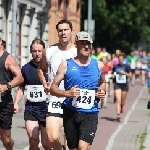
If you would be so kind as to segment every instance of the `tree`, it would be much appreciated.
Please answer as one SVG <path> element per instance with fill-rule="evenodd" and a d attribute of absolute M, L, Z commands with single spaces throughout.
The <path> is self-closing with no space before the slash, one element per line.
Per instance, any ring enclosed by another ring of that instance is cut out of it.
<path fill-rule="evenodd" d="M 97 45 L 105 46 L 108 50 L 113 51 L 118 48 L 127 53 L 132 50 L 135 49 L 139 41 L 143 40 L 147 42 L 150 42 L 150 15 L 149 17 L 150 11 L 149 7 L 150 5 L 150 1 L 148 0 L 122 0 L 124 1 L 116 0 L 93 0 L 92 3 L 92 17 L 95 21 L 95 40 L 94 44 Z M 87 0 L 82 0 L 82 20 L 87 19 L 87 13 L 88 5 Z M 85 22 L 82 22 L 82 31 L 83 29 L 83 23 Z"/>

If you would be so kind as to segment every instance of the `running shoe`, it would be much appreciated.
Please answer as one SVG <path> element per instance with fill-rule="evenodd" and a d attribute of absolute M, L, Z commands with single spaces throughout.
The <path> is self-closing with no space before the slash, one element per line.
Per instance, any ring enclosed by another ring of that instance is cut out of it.
<path fill-rule="evenodd" d="M 117 121 L 120 122 L 121 122 L 121 118 L 119 114 L 117 116 Z"/>

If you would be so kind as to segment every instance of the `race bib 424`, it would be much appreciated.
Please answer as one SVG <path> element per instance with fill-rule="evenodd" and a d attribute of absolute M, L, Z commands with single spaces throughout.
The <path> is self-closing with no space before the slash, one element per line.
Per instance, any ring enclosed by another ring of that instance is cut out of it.
<path fill-rule="evenodd" d="M 80 96 L 78 97 L 73 98 L 72 105 L 73 106 L 77 108 L 87 109 L 91 109 L 93 107 L 95 98 L 95 90 L 80 89 Z"/>

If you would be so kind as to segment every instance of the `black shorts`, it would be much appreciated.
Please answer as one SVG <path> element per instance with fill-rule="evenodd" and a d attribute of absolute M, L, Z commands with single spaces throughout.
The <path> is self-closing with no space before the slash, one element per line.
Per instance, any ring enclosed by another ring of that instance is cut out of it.
<path fill-rule="evenodd" d="M 24 120 L 26 121 L 30 120 L 31 121 L 38 121 L 38 123 L 44 127 L 46 126 L 46 114 L 41 114 L 36 112 L 28 111 L 30 110 L 25 110 L 24 115 Z"/>
<path fill-rule="evenodd" d="M 52 116 L 57 117 L 63 118 L 63 114 L 55 113 L 47 112 L 46 117 Z"/>
<path fill-rule="evenodd" d="M 132 73 L 135 74 L 135 69 L 131 69 Z"/>
<path fill-rule="evenodd" d="M 125 84 L 121 85 L 123 84 L 118 84 L 114 83 L 114 90 L 122 89 L 120 90 L 122 91 L 126 91 L 127 93 L 129 89 L 129 85 L 127 84 Z"/>
<path fill-rule="evenodd" d="M 12 125 L 12 119 L 14 111 L 14 104 L 6 104 L 8 105 L 0 106 L 0 128 L 4 130 L 10 130 Z"/>
<path fill-rule="evenodd" d="M 63 119 L 64 131 L 66 136 L 67 142 L 67 146 L 68 144 L 69 149 L 73 149 L 78 148 L 79 140 L 82 140 L 88 143 L 92 144 L 93 140 L 94 139 L 97 128 L 98 120 L 98 114 L 91 114 L 79 113 L 72 110 L 64 106 L 63 113 Z"/>

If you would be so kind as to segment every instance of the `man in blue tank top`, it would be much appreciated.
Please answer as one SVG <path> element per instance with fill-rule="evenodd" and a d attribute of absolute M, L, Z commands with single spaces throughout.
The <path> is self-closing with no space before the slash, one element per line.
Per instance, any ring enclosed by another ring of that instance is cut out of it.
<path fill-rule="evenodd" d="M 61 63 L 59 67 L 50 89 L 50 93 L 58 97 L 66 97 L 63 103 L 63 119 L 64 131 L 66 136 L 67 142 L 69 149 L 81 149 L 88 150 L 90 144 L 92 144 L 97 128 L 98 120 L 98 116 L 99 110 L 98 105 L 99 99 L 104 99 L 105 97 L 106 85 L 103 74 L 104 64 L 94 59 L 90 58 L 90 54 L 92 49 L 92 40 L 90 36 L 87 32 L 79 32 L 76 36 L 75 41 L 77 42 L 75 43 L 77 50 L 77 57 L 69 59 Z M 65 90 L 60 90 L 59 85 L 62 80 L 64 80 L 64 84 Z"/>
<path fill-rule="evenodd" d="M 39 130 L 41 130 L 41 141 L 42 145 L 45 150 L 49 150 L 49 145 L 50 147 L 48 140 L 45 127 L 46 123 L 46 95 L 44 91 L 44 89 L 38 77 L 37 69 L 41 58 L 42 56 L 42 52 L 45 47 L 45 43 L 41 40 L 40 39 L 37 39 L 33 40 L 31 45 L 30 47 L 30 51 L 32 55 L 33 59 L 22 67 L 22 74 L 24 78 L 24 83 L 21 85 L 19 87 L 16 94 L 16 98 L 14 104 L 14 113 L 17 113 L 19 109 L 19 108 L 18 104 L 22 97 L 25 89 L 25 86 L 27 86 L 27 100 L 25 105 L 25 109 L 24 116 L 25 124 L 27 132 L 29 139 L 29 143 L 30 147 L 29 149 L 39 150 L 39 146 L 38 148 L 39 142 Z"/>

